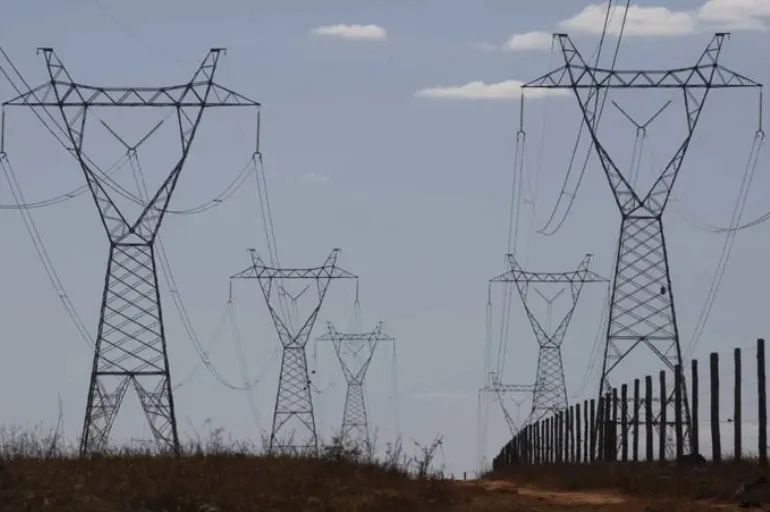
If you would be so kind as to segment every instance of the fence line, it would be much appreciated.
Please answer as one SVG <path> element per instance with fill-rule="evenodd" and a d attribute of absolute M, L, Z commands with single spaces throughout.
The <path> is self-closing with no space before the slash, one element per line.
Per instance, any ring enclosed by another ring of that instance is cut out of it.
<path fill-rule="evenodd" d="M 625 384 L 595 399 L 585 400 L 533 423 L 524 426 L 501 450 L 493 461 L 493 469 L 497 470 L 510 465 L 588 463 L 596 461 L 645 461 L 677 459 L 687 453 L 700 454 L 700 400 L 699 365 L 697 360 L 691 360 L 688 387 L 680 385 L 687 380 L 684 369 L 676 365 L 673 372 L 674 392 L 673 397 L 668 393 L 666 371 L 660 371 L 658 378 L 658 396 L 655 396 L 652 375 L 645 376 L 643 390 L 640 379 L 635 379 L 632 386 Z M 708 423 L 711 440 L 711 461 L 719 464 L 723 459 L 720 413 L 720 358 L 718 353 L 711 353 L 709 359 L 709 387 L 710 393 Z M 741 347 L 733 350 L 732 367 L 733 405 L 732 409 L 733 459 L 740 460 L 744 455 L 743 421 L 744 372 Z M 767 413 L 765 367 L 765 341 L 759 338 L 756 343 L 756 406 L 758 421 L 757 455 L 760 465 L 767 466 Z M 682 392 L 683 388 L 689 390 L 689 420 L 682 414 L 686 398 Z M 653 416 L 653 402 L 660 402 L 658 417 Z M 674 418 L 667 418 L 668 405 L 674 405 Z M 673 425 L 673 448 L 667 435 Z M 684 433 L 688 426 L 690 435 L 687 443 Z M 638 417 L 643 409 L 644 421 Z"/>

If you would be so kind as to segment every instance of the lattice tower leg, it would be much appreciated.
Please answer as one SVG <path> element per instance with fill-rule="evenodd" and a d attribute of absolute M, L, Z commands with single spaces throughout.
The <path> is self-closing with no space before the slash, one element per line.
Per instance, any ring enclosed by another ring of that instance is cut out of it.
<path fill-rule="evenodd" d="M 611 389 L 613 376 L 624 382 L 630 375 L 618 371 L 620 363 L 626 360 L 631 353 L 646 348 L 672 372 L 676 365 L 682 365 L 682 357 L 673 298 L 666 245 L 661 217 L 625 215 L 622 220 L 610 309 L 610 318 L 606 343 L 600 389 L 603 394 Z M 675 439 L 674 420 L 676 411 L 674 397 L 676 393 L 674 379 L 670 378 L 667 383 L 666 425 L 659 425 L 661 405 L 659 400 L 655 401 L 658 405 L 653 411 L 653 423 L 658 429 L 666 428 L 668 455 L 672 455 Z M 691 422 L 684 376 L 681 380 L 681 413 L 683 421 L 683 446 L 686 453 L 691 447 Z M 637 417 L 642 426 L 646 422 L 644 408 L 640 408 Z M 633 418 L 633 405 L 628 405 L 629 416 Z"/>
<path fill-rule="evenodd" d="M 543 417 L 554 412 L 564 410 L 567 406 L 567 398 L 565 378 L 560 346 L 551 343 L 541 344 L 539 351 L 537 372 L 534 386 L 532 411 L 530 416 L 532 421 L 538 421 Z"/>
<path fill-rule="evenodd" d="M 348 383 L 344 408 L 342 428 L 343 438 L 356 442 L 364 442 L 368 445 L 369 437 L 365 399 L 365 394 L 363 382 L 353 381 Z"/>
<path fill-rule="evenodd" d="M 270 443 L 271 452 L 275 446 L 282 451 L 312 451 L 317 450 L 317 436 L 311 392 L 305 345 L 290 344 L 283 347 L 282 361 Z M 293 436 L 298 434 L 303 436 L 297 445 Z"/>
<path fill-rule="evenodd" d="M 112 243 L 111 247 L 87 401 L 80 451 L 82 455 L 103 451 L 106 447 L 117 414 L 130 382 L 136 391 L 159 450 L 179 454 L 179 443 L 166 343 L 153 247 L 147 243 Z"/>

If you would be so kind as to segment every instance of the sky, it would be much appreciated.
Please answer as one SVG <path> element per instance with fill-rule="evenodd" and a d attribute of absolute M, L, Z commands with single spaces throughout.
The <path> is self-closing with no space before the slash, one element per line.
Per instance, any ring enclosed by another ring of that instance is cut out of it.
<path fill-rule="evenodd" d="M 36 47 L 53 46 L 76 82 L 98 85 L 161 85 L 187 82 L 210 47 L 227 47 L 214 81 L 262 103 L 260 142 L 282 267 L 319 266 L 334 247 L 343 249 L 337 264 L 359 276 L 363 328 L 385 321 L 384 331 L 396 339 L 396 364 L 389 344 L 378 347 L 367 378 L 369 412 L 381 447 L 400 433 L 408 450 L 444 436 L 438 460 L 452 474 L 476 469 L 477 391 L 484 383 L 485 309 L 488 279 L 505 271 L 516 139 L 520 126 L 521 85 L 562 64 L 549 34 L 566 31 L 586 58 L 594 54 L 603 22 L 606 2 L 484 0 L 274 2 L 223 0 L 214 8 L 201 0 L 156 2 L 10 0 L 0 21 L 0 43 L 31 86 L 46 82 L 46 66 Z M 92 354 L 78 335 L 35 252 L 19 211 L 3 208 L 0 229 L 5 240 L 0 292 L 5 356 L 0 362 L 2 424 L 26 427 L 54 425 L 61 401 L 65 436 L 75 440 L 82 425 Z M 759 118 L 756 90 L 714 91 L 709 98 L 664 218 L 681 336 L 689 344 L 726 238 L 697 225 L 728 226 Z M 561 190 L 581 120 L 574 96 L 527 92 L 522 126 L 527 135 L 517 260 L 534 271 L 569 271 L 592 252 L 592 271 L 609 276 L 621 219 L 596 157 L 591 158 L 567 220 L 551 237 L 542 235 Z M 232 325 L 211 341 L 226 312 L 231 275 L 249 266 L 247 247 L 268 254 L 254 178 L 249 178 L 226 202 L 201 214 L 169 214 L 160 233 L 181 297 L 217 373 L 236 388 L 243 382 Z M 187 440 L 219 426 L 235 440 L 256 440 L 269 428 L 278 376 L 277 337 L 256 282 L 234 282 L 232 294 L 248 380 L 259 379 L 251 412 L 247 393 L 224 386 L 202 366 L 161 281 L 173 382 L 185 381 L 174 393 L 181 436 Z M 659 69 L 693 65 L 716 31 L 732 31 L 721 57 L 724 65 L 761 83 L 770 80 L 770 4 L 765 0 L 688 0 L 633 3 L 616 64 L 619 69 Z M 86 195 L 30 212 L 68 296 L 92 334 L 96 329 L 109 246 L 92 199 Z M 766 223 L 739 232 L 706 329 L 689 355 L 704 360 L 710 351 L 728 352 L 768 333 L 764 262 L 770 249 Z M 255 151 L 256 121 L 253 110 L 207 111 L 170 207 L 182 211 L 209 201 L 228 186 Z M 13 108 L 6 113 L 4 143 L 27 202 L 38 201 L 83 186 L 83 173 L 28 109 Z M 608 287 L 597 284 L 585 286 L 563 347 L 565 376 L 572 401 L 595 395 L 600 362 L 593 350 Z M 685 133 L 682 99 L 669 93 L 620 91 L 609 96 L 641 124 L 670 99 L 676 100 L 650 125 L 640 168 L 640 188 L 664 165 Z M 86 152 L 105 168 L 126 152 L 97 120 L 103 120 L 127 141 L 138 141 L 168 113 L 133 111 L 99 113 L 87 127 Z M 311 342 L 308 351 L 318 392 L 314 395 L 320 434 L 327 440 L 341 420 L 345 381 L 330 346 Z M 514 301 L 503 375 L 504 382 L 530 383 L 534 377 L 538 349 L 520 302 Z M 138 150 L 150 187 L 157 187 L 178 155 L 178 132 L 167 122 Z M 326 298 L 312 337 L 322 334 L 327 320 L 341 330 L 350 329 L 356 284 L 335 280 Z M 618 162 L 631 160 L 636 128 L 610 105 L 599 133 Z M 116 443 L 150 435 L 130 393 L 112 431 Z M 748 195 L 744 221 L 762 216 L 768 157 L 765 151 Z M 498 409 L 490 410 L 488 454 L 494 455 L 505 441 L 507 428 Z M 622 13 L 616 12 L 609 26 L 608 47 L 615 47 Z M 135 187 L 128 166 L 114 176 L 126 188 Z M 493 290 L 494 329 L 499 329 L 501 297 Z M 14 204 L 7 182 L 2 181 L 0 205 Z M 0 97 L 16 95 L 7 82 L 0 80 Z M 639 363 L 639 378 L 660 369 Z M 298 306 L 311 308 L 309 293 Z M 584 136 L 579 154 L 589 150 Z"/>

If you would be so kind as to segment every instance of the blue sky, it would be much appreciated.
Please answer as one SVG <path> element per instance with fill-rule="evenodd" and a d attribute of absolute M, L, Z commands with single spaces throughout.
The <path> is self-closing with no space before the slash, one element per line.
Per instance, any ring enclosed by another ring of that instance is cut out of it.
<path fill-rule="evenodd" d="M 286 266 L 319 265 L 334 246 L 344 249 L 338 264 L 360 276 L 364 327 L 381 319 L 398 344 L 398 397 L 391 397 L 391 359 L 386 346 L 375 357 L 368 380 L 370 415 L 384 441 L 393 437 L 397 416 L 405 441 L 426 443 L 442 433 L 448 471 L 473 470 L 476 452 L 476 391 L 483 382 L 484 308 L 488 279 L 504 270 L 515 138 L 519 118 L 518 85 L 560 65 L 560 54 L 551 51 L 548 33 L 567 30 L 586 57 L 594 53 L 605 5 L 571 1 L 267 2 L 223 1 L 218 3 L 82 0 L 72 3 L 26 0 L 7 5 L 0 23 L 1 43 L 30 84 L 45 82 L 45 64 L 34 48 L 53 45 L 76 81 L 102 85 L 151 85 L 185 82 L 211 47 L 227 47 L 216 81 L 263 103 L 261 142 L 282 263 Z M 26 425 L 54 422 L 61 394 L 66 435 L 74 439 L 81 427 L 91 356 L 73 329 L 36 256 L 18 212 L 4 209 L 1 227 L 6 243 L 0 296 L 6 355 L 0 363 L 3 423 Z M 756 92 L 717 91 L 710 97 L 665 218 L 680 327 L 685 343 L 690 339 L 725 237 L 701 231 L 691 221 L 727 226 L 756 126 Z M 526 101 L 526 197 L 536 208 L 523 207 L 519 260 L 534 270 L 568 270 L 591 251 L 594 271 L 609 274 L 620 218 L 597 162 L 592 158 L 573 209 L 561 230 L 548 238 L 534 232 L 547 221 L 564 178 L 580 120 L 574 97 L 545 97 Z M 721 59 L 728 67 L 765 83 L 770 76 L 768 1 L 695 0 L 658 4 L 642 1 L 632 9 L 618 62 L 620 68 L 665 68 L 694 64 L 715 30 L 732 30 Z M 200 215 L 169 215 L 161 232 L 180 292 L 205 346 L 222 314 L 228 295 L 228 276 L 248 266 L 247 246 L 266 252 L 254 184 L 251 180 L 223 205 Z M 202 370 L 175 395 L 181 430 L 187 439 L 209 419 L 237 439 L 257 438 L 259 429 L 269 429 L 277 376 L 276 337 L 255 283 L 236 283 L 234 292 L 249 373 L 265 377 L 255 391 L 259 417 L 252 418 L 245 393 L 227 389 Z M 108 246 L 91 198 L 85 195 L 32 213 L 58 272 L 85 324 L 95 332 Z M 739 233 L 719 296 L 694 356 L 749 343 L 767 332 L 763 263 L 770 246 L 761 226 Z M 249 112 L 208 112 L 171 206 L 181 210 L 205 202 L 229 183 L 254 151 L 254 118 Z M 6 147 L 28 202 L 81 186 L 83 174 L 28 110 L 13 110 L 6 117 Z M 563 348 L 569 395 L 581 390 L 607 289 L 597 284 L 585 290 Z M 340 421 L 344 386 L 331 348 L 318 346 L 318 418 L 325 438 Z M 515 303 L 504 381 L 529 383 L 534 375 L 537 348 L 520 304 Z M 662 165 L 683 133 L 681 100 L 651 125 L 641 180 Z M 173 382 L 190 372 L 198 360 L 163 287 Z M 140 151 L 150 183 L 159 183 L 176 150 L 173 130 L 166 126 Z M 608 112 L 602 126 L 608 147 L 621 162 L 630 160 L 634 128 L 616 112 Z M 352 283 L 335 282 L 318 320 L 348 327 L 354 292 Z M 216 369 L 235 384 L 242 380 L 231 335 L 227 330 L 210 354 Z M 652 115 L 669 96 L 620 92 L 612 97 L 640 121 Z M 162 116 L 133 112 L 107 120 L 129 141 L 140 139 Z M 113 430 L 116 441 L 149 434 L 131 396 Z M 91 155 L 100 163 L 111 164 L 124 152 L 94 120 Z M 761 216 L 767 181 L 765 157 L 754 180 L 744 219 Z M 491 411 L 489 452 L 496 452 L 507 432 L 500 413 Z M 580 396 L 593 396 L 598 377 L 594 371 Z M 13 90 L 0 81 L 0 96 L 10 98 Z M 13 203 L 4 183 L 0 203 Z M 132 186 L 128 168 L 118 180 Z M 659 368 L 640 368 L 640 377 Z"/>

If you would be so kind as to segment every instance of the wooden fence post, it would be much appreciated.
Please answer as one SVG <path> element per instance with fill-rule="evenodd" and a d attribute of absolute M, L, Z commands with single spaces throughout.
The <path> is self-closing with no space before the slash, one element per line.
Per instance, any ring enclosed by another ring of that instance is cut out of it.
<path fill-rule="evenodd" d="M 712 450 L 712 459 L 715 464 L 721 462 L 721 448 L 719 402 L 719 358 L 718 353 L 710 353 L 710 387 L 711 395 L 710 399 L 711 405 L 711 412 L 710 416 L 711 426 Z"/>
<path fill-rule="evenodd" d="M 598 427 L 596 420 L 596 406 L 595 399 L 590 399 L 590 418 L 589 429 L 590 433 L 589 440 L 589 458 L 590 462 L 594 462 L 596 457 L 596 443 L 598 432 L 597 433 Z"/>
<path fill-rule="evenodd" d="M 556 417 L 556 434 L 560 441 L 556 444 L 557 450 L 556 461 L 561 464 L 564 460 L 564 411 L 559 411 L 559 413 Z"/>
<path fill-rule="evenodd" d="M 536 422 L 535 427 L 537 434 L 538 443 L 537 450 L 537 463 L 541 465 L 545 463 L 545 457 L 544 453 L 546 441 L 544 428 L 542 420 Z"/>
<path fill-rule="evenodd" d="M 621 409 L 620 413 L 621 417 L 621 425 L 620 432 L 622 444 L 622 449 L 621 458 L 624 463 L 628 460 L 628 407 L 627 384 L 622 384 L 621 389 Z"/>
<path fill-rule="evenodd" d="M 734 405 L 733 410 L 734 444 L 734 460 L 740 461 L 742 457 L 742 412 L 741 408 L 742 396 L 742 379 L 741 348 L 734 348 Z"/>
<path fill-rule="evenodd" d="M 578 404 L 570 405 L 570 414 L 569 412 L 570 420 L 570 426 L 569 443 L 571 447 L 570 459 L 574 465 L 577 461 L 577 438 L 578 424 L 576 423 L 575 412 L 578 408 Z"/>
<path fill-rule="evenodd" d="M 633 409 L 632 424 L 633 433 L 632 440 L 632 459 L 635 463 L 639 458 L 639 419 L 640 397 L 640 381 L 637 377 L 634 381 Z"/>
<path fill-rule="evenodd" d="M 604 460 L 608 461 L 612 459 L 612 451 L 611 447 L 612 439 L 612 427 L 611 423 L 612 415 L 612 406 L 613 402 L 612 397 L 612 391 L 606 393 L 604 403 L 603 436 L 604 440 L 603 445 L 603 452 Z"/>
<path fill-rule="evenodd" d="M 653 461 L 653 454 L 654 450 L 653 446 L 653 414 L 652 407 L 653 393 L 652 376 L 645 376 L 645 424 L 646 450 L 646 461 L 650 462 Z"/>
<path fill-rule="evenodd" d="M 565 427 L 567 431 L 564 437 L 564 462 L 568 463 L 568 464 L 572 462 L 572 447 L 573 443 L 572 436 L 572 406 L 569 406 L 565 412 L 567 416 L 567 420 L 565 423 Z"/>
<path fill-rule="evenodd" d="M 691 390 L 692 395 L 691 404 L 691 449 L 692 453 L 700 453 L 699 448 L 699 397 L 698 368 L 698 364 L 697 360 L 691 360 L 691 377 L 692 381 Z"/>
<path fill-rule="evenodd" d="M 604 460 L 605 426 L 606 428 L 605 419 L 606 402 L 605 395 L 600 395 L 597 408 L 597 447 L 596 445 L 597 453 L 597 459 L 601 461 Z"/>
<path fill-rule="evenodd" d="M 552 462 L 555 463 L 557 462 L 559 441 L 558 430 L 557 415 L 551 415 L 551 422 L 553 445 L 553 449 Z"/>
<path fill-rule="evenodd" d="M 660 387 L 660 404 L 659 427 L 659 454 L 658 459 L 663 462 L 666 458 L 666 444 L 667 422 L 667 396 L 665 371 L 660 371 L 659 377 Z"/>
<path fill-rule="evenodd" d="M 589 411 L 589 401 L 584 399 L 583 408 L 583 420 L 584 424 L 583 433 L 583 462 L 589 462 L 590 434 Z"/>
<path fill-rule="evenodd" d="M 536 452 L 537 434 L 536 425 L 531 423 L 528 425 L 529 431 L 529 460 L 532 465 L 536 464 Z"/>
<path fill-rule="evenodd" d="M 613 387 L 612 391 L 611 400 L 612 408 L 611 413 L 611 417 L 608 422 L 608 434 L 607 453 L 608 457 L 607 460 L 613 461 L 617 461 L 617 447 L 618 413 L 618 389 Z"/>
<path fill-rule="evenodd" d="M 531 464 L 531 459 L 530 461 L 531 453 L 531 431 L 528 425 L 522 428 L 523 440 L 523 464 L 527 465 Z"/>
<path fill-rule="evenodd" d="M 512 444 L 513 460 L 515 465 L 520 465 L 521 461 L 521 435 L 519 432 L 512 440 Z"/>
<path fill-rule="evenodd" d="M 575 411 L 577 404 L 570 406 L 570 410 L 569 415 L 570 419 L 569 422 L 570 426 L 569 431 L 570 457 L 570 462 L 574 463 L 577 462 L 577 428 L 575 425 Z"/>
<path fill-rule="evenodd" d="M 767 448 L 767 414 L 766 391 L 765 358 L 765 343 L 764 339 L 757 339 L 757 359 L 758 405 L 759 434 L 758 436 L 759 462 L 760 466 L 764 467 L 768 465 Z"/>
<path fill-rule="evenodd" d="M 549 416 L 547 422 L 548 420 L 548 463 L 553 464 L 556 459 L 556 437 L 554 434 L 554 427 L 556 423 L 553 416 Z"/>
<path fill-rule="evenodd" d="M 683 378 L 681 365 L 677 364 L 675 366 L 675 395 L 674 399 L 675 411 L 674 419 L 675 423 L 675 440 L 676 458 L 679 459 L 683 454 L 683 429 L 682 423 L 683 419 L 682 414 L 683 402 L 682 398 Z"/>
<path fill-rule="evenodd" d="M 529 464 L 534 465 L 536 457 L 535 446 L 537 438 L 537 435 L 534 424 L 530 423 L 527 428 L 528 428 L 528 458 Z"/>
<path fill-rule="evenodd" d="M 575 412 L 575 456 L 574 460 L 577 464 L 581 462 L 581 425 L 582 427 L 581 418 L 581 407 L 579 403 L 577 403 L 574 410 Z"/>

